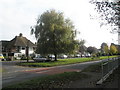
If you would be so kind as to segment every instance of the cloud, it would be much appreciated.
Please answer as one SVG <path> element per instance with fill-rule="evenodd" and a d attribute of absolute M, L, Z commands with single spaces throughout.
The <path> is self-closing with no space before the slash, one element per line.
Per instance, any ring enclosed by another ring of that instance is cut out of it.
<path fill-rule="evenodd" d="M 1 33 L 0 34 L 0 38 L 1 40 L 5 39 L 9 40 L 13 38 L 15 38 L 13 37 L 20 34 L 18 33 L 24 33 L 22 34 L 31 40 L 35 41 L 35 39 L 32 39 L 34 38 L 30 36 L 30 27 L 35 25 L 37 17 L 47 10 L 51 9 L 55 9 L 58 11 L 63 12 L 66 18 L 68 17 L 69 18 L 73 21 L 76 27 L 76 29 L 80 31 L 81 33 L 79 38 L 86 39 L 86 40 L 88 44 L 92 44 L 96 45 L 96 42 L 102 38 L 96 36 L 102 36 L 100 32 L 99 34 L 99 31 L 96 31 L 99 29 L 99 25 L 97 21 L 91 21 L 89 16 L 89 12 L 93 14 L 97 14 L 96 13 L 93 8 L 94 8 L 94 6 L 89 4 L 88 3 L 89 0 L 0 0 L 0 29 Z M 96 33 L 95 36 L 96 37 L 92 37 L 92 33 Z M 108 39 L 107 37 L 106 41 Z M 102 42 L 101 40 L 100 43 Z"/>

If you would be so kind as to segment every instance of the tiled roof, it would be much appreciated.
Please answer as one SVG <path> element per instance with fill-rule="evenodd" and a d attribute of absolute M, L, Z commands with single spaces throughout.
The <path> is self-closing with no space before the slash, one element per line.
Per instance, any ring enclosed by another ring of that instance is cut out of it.
<path fill-rule="evenodd" d="M 3 40 L 5 41 L 0 41 L 2 42 L 2 46 L 7 47 L 7 46 L 10 42 L 11 41 L 7 41 Z"/>
<path fill-rule="evenodd" d="M 18 46 L 27 47 L 25 46 L 35 47 L 36 45 L 29 40 L 25 37 L 24 38 L 21 34 L 20 36 L 17 36 L 10 41 L 9 47 L 14 46 Z"/>

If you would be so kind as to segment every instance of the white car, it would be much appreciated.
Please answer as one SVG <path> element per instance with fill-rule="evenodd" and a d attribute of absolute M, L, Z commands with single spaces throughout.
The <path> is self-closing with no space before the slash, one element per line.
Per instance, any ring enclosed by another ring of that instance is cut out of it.
<path fill-rule="evenodd" d="M 49 61 L 51 61 L 45 57 L 44 57 L 39 56 L 34 58 L 32 59 L 36 62 L 40 62 Z"/>
<path fill-rule="evenodd" d="M 60 58 L 64 59 L 68 57 L 67 55 L 60 55 Z"/>

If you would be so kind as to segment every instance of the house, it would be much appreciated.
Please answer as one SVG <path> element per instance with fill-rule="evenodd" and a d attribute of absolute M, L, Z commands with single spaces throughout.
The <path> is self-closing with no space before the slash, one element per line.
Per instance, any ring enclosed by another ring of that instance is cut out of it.
<path fill-rule="evenodd" d="M 2 43 L 2 52 L 4 56 L 12 56 L 17 58 L 18 57 L 23 56 L 21 55 L 27 56 L 29 53 L 29 55 L 34 54 L 36 47 L 37 46 L 25 37 L 21 34 L 23 33 L 20 33 L 19 36 L 14 36 L 16 37 L 9 41 L 1 41 Z"/>

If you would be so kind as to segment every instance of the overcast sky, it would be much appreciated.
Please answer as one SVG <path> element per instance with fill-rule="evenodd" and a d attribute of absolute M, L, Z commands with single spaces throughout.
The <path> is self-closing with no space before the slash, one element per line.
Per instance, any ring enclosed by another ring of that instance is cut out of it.
<path fill-rule="evenodd" d="M 109 44 L 112 43 L 117 43 L 117 34 L 111 34 L 107 27 L 104 27 L 100 28 L 100 26 L 98 22 L 100 20 L 96 20 L 90 19 L 90 15 L 97 15 L 94 9 L 94 5 L 88 4 L 89 0 L 0 0 L 0 40 L 9 40 L 13 39 L 17 34 L 18 37 L 19 33 L 23 33 L 23 36 L 27 37 L 29 39 L 34 42 L 36 42 L 36 41 L 35 37 L 30 35 L 30 27 L 35 25 L 36 24 L 36 20 L 38 17 L 38 15 L 40 15 L 47 10 L 54 9 L 57 11 L 63 12 L 66 18 L 70 18 L 73 22 L 77 30 L 81 32 L 81 33 L 77 35 L 77 38 L 80 39 L 84 39 L 86 42 L 86 46 L 96 46 L 98 49 L 103 41 Z M 111 29 L 110 27 L 109 29 Z"/>

